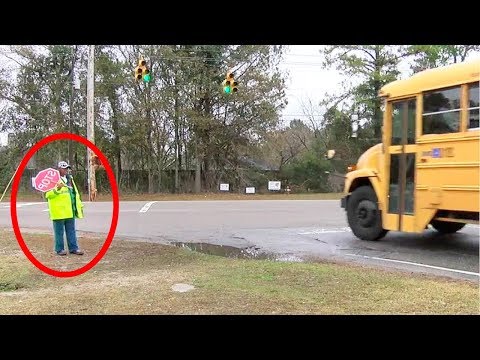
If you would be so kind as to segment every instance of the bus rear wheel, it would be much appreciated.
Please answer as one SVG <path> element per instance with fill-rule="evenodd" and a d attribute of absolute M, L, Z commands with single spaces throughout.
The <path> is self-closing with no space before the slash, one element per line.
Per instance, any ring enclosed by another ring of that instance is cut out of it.
<path fill-rule="evenodd" d="M 381 239 L 386 235 L 387 231 L 383 229 L 382 224 L 381 212 L 378 207 L 378 199 L 372 187 L 368 186 L 360 186 L 352 192 L 347 203 L 347 220 L 352 231 L 355 236 L 362 240 L 372 241 Z"/>
<path fill-rule="evenodd" d="M 466 224 L 464 223 L 449 222 L 445 221 L 436 220 L 432 220 L 431 223 L 432 227 L 434 227 L 437 231 L 441 233 L 448 234 L 454 233 L 458 231 L 463 228 Z"/>

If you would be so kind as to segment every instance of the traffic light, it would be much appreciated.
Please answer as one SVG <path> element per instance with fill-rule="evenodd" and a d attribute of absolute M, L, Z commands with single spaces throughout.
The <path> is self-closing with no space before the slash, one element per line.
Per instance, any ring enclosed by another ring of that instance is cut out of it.
<path fill-rule="evenodd" d="M 145 67 L 143 70 L 142 75 L 144 83 L 145 82 L 149 82 L 151 79 L 151 77 L 149 69 Z"/>
<path fill-rule="evenodd" d="M 223 89 L 224 93 L 230 94 L 231 93 L 239 91 L 237 87 L 239 83 L 234 80 L 234 73 L 229 71 L 226 76 L 225 80 L 223 82 Z"/>
<path fill-rule="evenodd" d="M 143 69 L 145 68 L 146 62 L 143 58 L 139 59 L 138 64 L 135 69 L 135 79 L 137 80 L 141 80 L 143 77 Z"/>
<path fill-rule="evenodd" d="M 231 83 L 231 88 L 233 93 L 237 92 L 238 90 L 237 85 L 238 87 L 238 82 L 234 81 L 232 82 Z"/>
<path fill-rule="evenodd" d="M 144 60 L 142 56 L 138 61 L 138 64 L 135 69 L 135 77 L 136 81 L 144 79 L 142 80 L 147 83 L 151 80 L 151 76 L 150 71 L 145 60 Z"/>
<path fill-rule="evenodd" d="M 227 74 L 225 79 L 223 82 L 223 89 L 224 93 L 228 94 L 231 93 L 231 80 L 233 79 L 233 75 L 231 72 L 227 72 Z"/>

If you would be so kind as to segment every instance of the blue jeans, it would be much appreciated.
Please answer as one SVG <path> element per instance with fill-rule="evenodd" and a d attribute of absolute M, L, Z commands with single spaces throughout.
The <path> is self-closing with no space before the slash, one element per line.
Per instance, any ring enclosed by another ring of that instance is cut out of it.
<path fill-rule="evenodd" d="M 55 250 L 57 253 L 64 250 L 64 229 L 66 234 L 68 248 L 69 252 L 72 252 L 78 250 L 78 246 L 77 242 L 75 226 L 75 218 L 69 218 L 71 219 L 53 220 L 54 235 L 55 241 Z"/>

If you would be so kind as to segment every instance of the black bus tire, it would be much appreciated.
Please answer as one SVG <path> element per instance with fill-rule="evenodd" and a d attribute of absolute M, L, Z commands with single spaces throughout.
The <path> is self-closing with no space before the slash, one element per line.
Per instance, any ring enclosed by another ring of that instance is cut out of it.
<path fill-rule="evenodd" d="M 373 241 L 381 239 L 386 235 L 387 231 L 383 229 L 381 213 L 378 207 L 378 200 L 376 194 L 371 186 L 360 186 L 352 192 L 348 199 L 347 208 L 347 220 L 352 231 L 355 236 L 362 240 Z"/>

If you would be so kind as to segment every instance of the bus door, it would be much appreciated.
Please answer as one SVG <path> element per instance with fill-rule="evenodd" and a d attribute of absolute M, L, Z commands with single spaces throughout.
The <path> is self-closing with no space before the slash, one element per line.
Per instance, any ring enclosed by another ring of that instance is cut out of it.
<path fill-rule="evenodd" d="M 416 112 L 416 97 L 413 97 L 391 102 L 391 135 L 390 144 L 388 147 L 389 164 L 387 169 L 389 174 L 389 185 L 387 189 L 387 197 L 385 227 L 390 230 L 405 231 L 412 231 L 414 228 L 415 202 L 415 173 L 416 155 L 415 134 Z"/>

